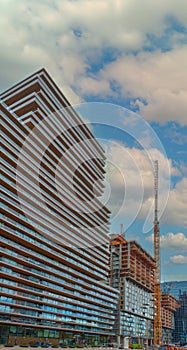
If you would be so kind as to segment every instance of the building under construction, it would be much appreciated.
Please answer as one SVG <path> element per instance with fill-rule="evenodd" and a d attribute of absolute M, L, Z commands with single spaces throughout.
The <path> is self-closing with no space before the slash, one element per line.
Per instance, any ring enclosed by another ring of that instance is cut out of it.
<path fill-rule="evenodd" d="M 169 281 L 161 284 L 162 288 L 162 292 L 169 293 L 175 296 L 178 302 L 178 307 L 175 312 L 174 315 L 174 320 L 175 326 L 173 334 L 173 341 L 174 343 L 183 345 L 187 343 L 187 281 Z"/>
<path fill-rule="evenodd" d="M 154 288 L 154 278 L 155 260 L 135 241 L 127 241 L 123 235 L 117 235 L 112 237 L 110 244 L 110 283 L 112 287 L 119 289 L 120 293 L 120 297 L 118 307 L 116 314 L 115 332 L 118 336 L 118 343 L 124 343 L 126 348 L 130 337 L 130 342 L 135 343 L 148 344 L 152 344 L 153 340 L 153 316 L 154 302 L 153 298 Z"/>
<path fill-rule="evenodd" d="M 179 306 L 178 301 L 177 303 L 177 298 L 171 294 L 167 293 L 162 293 L 161 298 L 161 310 L 162 330 L 162 340 L 163 344 L 169 343 L 173 343 L 174 332 L 175 328 L 175 323 L 174 314 L 177 309 Z"/>

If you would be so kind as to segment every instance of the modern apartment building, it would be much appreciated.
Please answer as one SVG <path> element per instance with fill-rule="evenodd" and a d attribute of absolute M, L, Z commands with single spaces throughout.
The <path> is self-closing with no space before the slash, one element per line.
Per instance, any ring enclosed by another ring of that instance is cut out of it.
<path fill-rule="evenodd" d="M 121 235 L 116 235 L 111 239 L 110 246 L 110 265 L 111 269 L 110 274 L 110 284 L 111 286 L 120 290 L 120 300 L 116 314 L 115 331 L 118 336 L 118 342 L 123 343 L 127 346 L 129 341 L 132 343 L 152 344 L 153 336 L 153 322 L 154 302 L 153 298 L 154 276 L 155 261 L 136 241 L 128 241 Z"/>
<path fill-rule="evenodd" d="M 173 295 L 177 298 L 179 298 L 181 294 L 185 293 L 186 292 L 187 294 L 187 281 L 167 281 L 169 282 L 165 282 L 161 283 L 162 291 L 168 293 L 169 293 Z"/>
<path fill-rule="evenodd" d="M 178 343 L 183 345 L 187 343 L 187 281 L 171 281 L 167 282 L 164 282 L 161 284 L 163 293 L 169 293 L 171 294 L 177 298 L 178 306 L 174 313 L 174 324 L 175 326 L 173 332 L 173 341 L 174 343 Z"/>
<path fill-rule="evenodd" d="M 162 329 L 162 340 L 163 344 L 173 343 L 174 332 L 175 330 L 175 325 L 174 314 L 177 309 L 179 306 L 178 301 L 177 303 L 177 298 L 172 295 L 173 294 L 166 293 L 162 293 L 161 298 L 161 309 Z"/>
<path fill-rule="evenodd" d="M 175 322 L 174 341 L 176 343 L 178 343 L 182 345 L 186 345 L 187 343 L 187 292 L 183 292 L 180 296 L 178 301 L 179 303 L 179 309 L 178 307 L 175 313 Z"/>
<path fill-rule="evenodd" d="M 118 292 L 104 283 L 108 275 L 108 265 L 109 252 L 107 245 L 109 225 L 108 220 L 110 212 L 102 205 L 99 198 L 103 193 L 104 165 L 104 154 L 100 145 L 45 70 L 42 69 L 1 94 L 2 143 L 3 147 L 2 171 L 0 261 L 0 343 L 19 343 L 45 342 L 67 344 L 84 344 L 97 345 L 106 344 L 112 333 L 117 297 Z"/>

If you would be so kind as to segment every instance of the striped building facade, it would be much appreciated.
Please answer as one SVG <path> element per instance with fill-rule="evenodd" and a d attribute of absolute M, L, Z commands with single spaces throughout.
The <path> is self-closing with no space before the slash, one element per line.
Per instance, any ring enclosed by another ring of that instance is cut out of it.
<path fill-rule="evenodd" d="M 109 212 L 101 203 L 99 199 L 103 192 L 104 166 L 105 162 L 103 150 L 88 128 L 63 95 L 46 71 L 43 69 L 1 94 L 2 141 L 3 147 L 2 168 L 0 262 L 0 343 L 24 343 L 49 342 L 53 344 L 74 345 L 100 345 L 107 344 L 112 333 L 113 322 L 114 318 L 113 313 L 117 300 L 117 292 L 105 284 L 108 273 L 107 265 L 109 256 L 108 246 Z"/>

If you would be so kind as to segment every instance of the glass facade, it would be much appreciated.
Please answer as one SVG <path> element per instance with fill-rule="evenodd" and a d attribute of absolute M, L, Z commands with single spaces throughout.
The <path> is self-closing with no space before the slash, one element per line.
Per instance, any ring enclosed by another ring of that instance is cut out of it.
<path fill-rule="evenodd" d="M 140 338 L 142 340 L 152 339 L 153 335 L 153 312 L 154 308 L 153 301 L 153 295 L 150 291 L 146 290 L 141 286 L 132 281 L 122 278 L 121 281 L 122 290 L 121 299 L 121 322 L 120 320 L 121 328 L 121 334 L 124 336 L 129 336 L 132 338 L 132 342 L 139 342 Z"/>
<path fill-rule="evenodd" d="M 172 294 L 173 295 L 177 298 L 178 298 L 183 294 L 187 293 L 187 281 L 172 281 L 168 282 L 163 282 L 161 283 L 162 291 L 168 293 Z"/>
<path fill-rule="evenodd" d="M 179 300 L 179 308 L 176 310 L 175 315 L 175 328 L 173 336 L 174 338 L 175 343 L 179 343 L 179 344 L 183 345 L 187 344 L 187 292 L 182 292 L 184 293 L 180 295 Z"/>
<path fill-rule="evenodd" d="M 47 339 L 69 344 L 73 343 L 106 344 L 111 335 L 114 319 L 113 313 L 117 302 L 117 292 L 104 283 L 108 274 L 107 264 L 109 253 L 107 246 L 109 211 L 99 203 L 99 198 L 103 190 L 102 180 L 104 179 L 104 155 L 102 149 L 49 76 L 45 70 L 41 70 L 1 95 L 2 101 L 2 136 L 3 148 L 1 196 L 2 200 L 0 252 L 1 267 L 0 274 L 0 342 L 17 342 L 24 336 L 29 341 L 33 338 L 37 341 Z M 96 192 L 92 185 L 97 182 Z"/>

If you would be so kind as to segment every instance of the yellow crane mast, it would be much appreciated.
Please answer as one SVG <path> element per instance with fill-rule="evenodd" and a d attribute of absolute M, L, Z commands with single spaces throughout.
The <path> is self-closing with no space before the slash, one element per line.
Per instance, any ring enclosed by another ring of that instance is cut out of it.
<path fill-rule="evenodd" d="M 161 345 L 162 341 L 162 332 L 161 311 L 161 296 L 160 275 L 160 234 L 158 216 L 158 161 L 157 159 L 154 163 L 154 198 L 155 202 L 154 213 L 154 257 L 156 265 L 155 269 L 154 284 L 154 345 Z"/>

